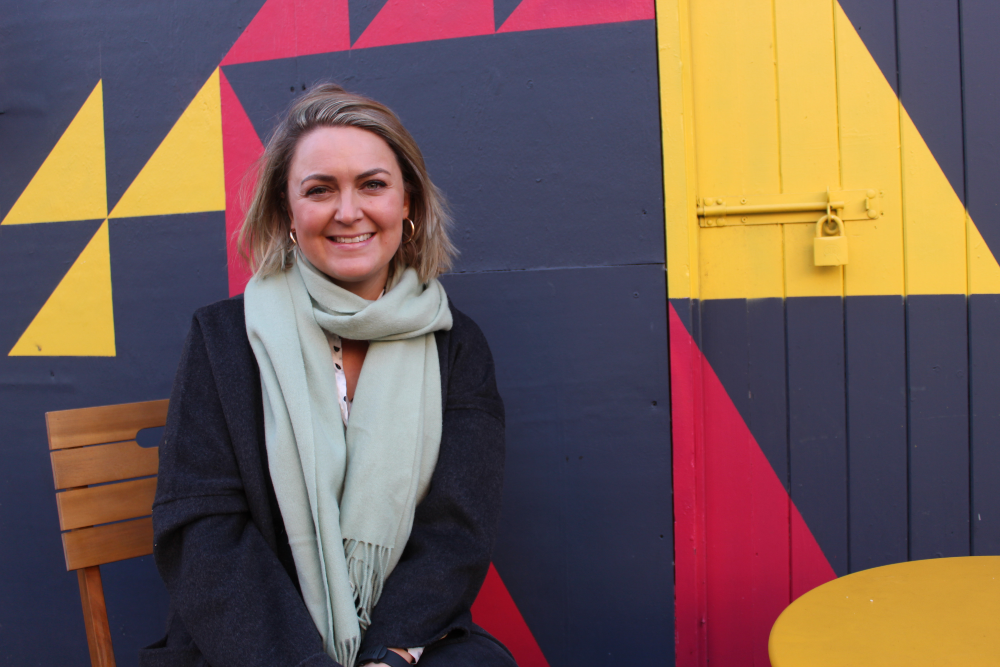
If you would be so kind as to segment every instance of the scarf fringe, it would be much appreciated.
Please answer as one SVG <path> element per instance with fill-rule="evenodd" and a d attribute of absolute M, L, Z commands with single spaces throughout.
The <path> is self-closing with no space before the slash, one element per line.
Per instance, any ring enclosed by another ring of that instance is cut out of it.
<path fill-rule="evenodd" d="M 371 623 L 371 612 L 380 597 L 391 559 L 392 548 L 352 539 L 344 539 L 344 546 L 348 569 L 348 577 L 355 603 L 362 637 Z"/>
<path fill-rule="evenodd" d="M 348 666 L 353 666 L 356 662 L 361 643 L 361 637 L 355 636 L 350 638 L 336 643 L 334 651 L 336 655 L 331 656 L 343 665 Z"/>

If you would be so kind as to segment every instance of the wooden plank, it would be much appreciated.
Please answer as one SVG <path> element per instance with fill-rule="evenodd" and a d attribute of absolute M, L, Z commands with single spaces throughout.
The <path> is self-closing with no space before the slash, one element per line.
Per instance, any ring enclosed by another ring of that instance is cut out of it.
<path fill-rule="evenodd" d="M 847 541 L 848 535 L 845 357 L 843 303 L 841 297 L 800 297 L 786 299 L 786 322 L 788 354 L 788 391 L 791 498 L 838 577 L 847 573 L 848 557 Z M 792 549 L 793 599 L 808 589 L 809 581 L 798 577 L 806 571 L 797 567 L 799 545 L 809 542 L 796 536 L 796 526 L 793 522 Z"/>
<path fill-rule="evenodd" d="M 153 527 L 151 518 L 140 519 L 64 532 L 62 537 L 67 570 L 73 570 L 151 554 L 153 546 Z"/>
<path fill-rule="evenodd" d="M 847 224 L 849 243 L 849 262 L 844 268 L 845 295 L 903 294 L 904 289 L 900 139 L 898 98 L 849 20 L 840 9 L 836 8 L 837 98 L 840 127 L 841 177 L 845 188 L 871 188 L 881 193 L 879 219 L 861 224 Z M 873 15 L 873 20 L 864 24 L 864 34 L 873 35 L 875 30 L 891 45 L 892 83 L 895 84 L 895 40 L 893 0 L 864 0 L 865 16 Z"/>
<path fill-rule="evenodd" d="M 840 189 L 836 67 L 832 3 L 774 0 L 774 29 L 780 146 L 781 192 L 817 192 Z M 843 268 L 838 266 L 816 267 L 813 255 L 814 225 L 782 225 L 784 252 L 785 296 L 838 296 L 843 294 Z"/>
<path fill-rule="evenodd" d="M 111 484 L 63 491 L 56 494 L 57 505 L 62 531 L 150 515 L 155 494 L 157 478 L 152 477 Z"/>
<path fill-rule="evenodd" d="M 850 296 L 845 299 L 845 318 L 849 468 L 850 548 L 849 571 L 855 571 L 907 560 L 908 549 L 906 353 L 905 310 L 903 296 Z"/>
<path fill-rule="evenodd" d="M 969 406 L 967 304 L 966 295 L 910 295 L 907 300 L 907 313 L 909 416 L 910 559 L 919 559 L 970 555 L 969 451 Z"/>
<path fill-rule="evenodd" d="M 991 555 L 1000 553 L 1000 348 L 997 344 L 997 333 L 1000 329 L 1000 295 L 970 295 L 969 300 L 969 328 L 971 449 L 970 450 L 972 491 L 971 523 L 972 529 L 972 555 Z"/>
<path fill-rule="evenodd" d="M 140 429 L 165 426 L 169 399 L 152 401 L 50 412 L 46 413 L 46 420 L 50 449 L 54 450 L 66 448 L 133 440 Z"/>
<path fill-rule="evenodd" d="M 92 667 L 115 667 L 115 661 L 109 624 L 108 620 L 100 570 L 98 566 L 92 566 L 78 570 L 78 579 L 86 631 Z"/>
<path fill-rule="evenodd" d="M 63 489 L 98 484 L 158 474 L 158 448 L 144 448 L 133 441 L 97 446 L 57 450 L 50 453 L 53 470 L 55 489 Z"/>

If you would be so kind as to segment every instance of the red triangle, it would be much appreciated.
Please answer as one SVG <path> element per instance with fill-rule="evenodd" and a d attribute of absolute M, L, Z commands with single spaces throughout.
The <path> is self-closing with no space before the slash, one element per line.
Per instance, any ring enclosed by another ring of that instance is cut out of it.
<path fill-rule="evenodd" d="M 502 25 L 498 32 L 522 31 L 650 19 L 655 19 L 654 0 L 523 0 Z"/>
<path fill-rule="evenodd" d="M 249 269 L 240 258 L 236 246 L 236 235 L 243 221 L 245 211 L 256 181 L 256 173 L 254 169 L 257 160 L 263 152 L 263 145 L 224 73 L 220 70 L 221 107 L 225 174 L 226 208 L 225 212 L 229 287 L 230 296 L 242 293 L 251 275 Z"/>
<path fill-rule="evenodd" d="M 472 607 L 473 620 L 503 643 L 512 653 L 519 667 L 550 667 L 507 589 L 492 563 L 477 598 Z"/>
<path fill-rule="evenodd" d="M 344 50 L 350 48 L 348 0 L 267 0 L 222 61 L 222 65 L 269 60 Z"/>
<path fill-rule="evenodd" d="M 354 48 L 361 48 L 492 34 L 494 30 L 494 16 L 492 0 L 415 0 L 389 0 L 354 44 Z"/>
<path fill-rule="evenodd" d="M 780 613 L 798 596 L 837 576 L 722 384 L 670 304 L 671 362 L 673 383 L 676 577 L 676 601 L 678 664 L 693 664 L 699 654 L 716 664 L 768 664 L 767 645 L 770 629 Z M 679 398 L 688 389 L 701 392 L 701 397 Z M 700 635 L 705 624 L 710 630 L 710 637 Z"/>

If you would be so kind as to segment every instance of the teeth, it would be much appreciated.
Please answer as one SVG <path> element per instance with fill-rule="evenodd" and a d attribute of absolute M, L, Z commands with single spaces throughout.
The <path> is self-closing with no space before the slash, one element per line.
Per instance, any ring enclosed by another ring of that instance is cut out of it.
<path fill-rule="evenodd" d="M 333 237 L 335 242 L 340 243 L 348 244 L 355 243 L 359 243 L 367 240 L 373 236 L 373 233 L 367 233 L 358 236 L 350 237 Z"/>

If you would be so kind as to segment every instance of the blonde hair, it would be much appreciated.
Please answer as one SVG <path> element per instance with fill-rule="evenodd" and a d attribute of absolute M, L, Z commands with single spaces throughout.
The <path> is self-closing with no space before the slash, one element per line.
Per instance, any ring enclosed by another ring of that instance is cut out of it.
<path fill-rule="evenodd" d="M 430 180 L 421 151 L 412 137 L 392 111 L 378 102 L 346 91 L 336 84 L 315 85 L 294 103 L 274 131 L 258 164 L 258 178 L 237 241 L 240 254 L 259 278 L 287 269 L 294 260 L 294 245 L 289 237 L 290 221 L 284 199 L 291 162 L 300 138 L 319 126 L 352 126 L 369 131 L 384 139 L 394 153 L 402 172 L 405 190 L 410 196 L 410 217 L 413 223 L 413 236 L 398 249 L 389 267 L 392 272 L 397 264 L 414 268 L 423 282 L 448 271 L 457 252 L 448 236 L 451 220 L 443 194 Z"/>

